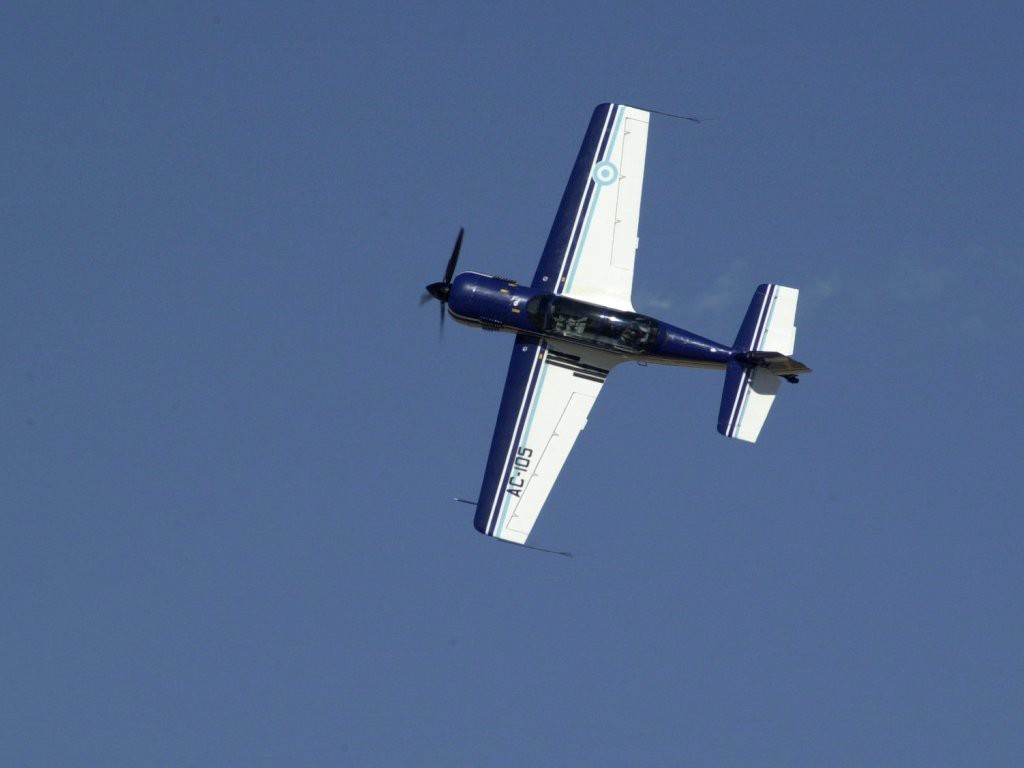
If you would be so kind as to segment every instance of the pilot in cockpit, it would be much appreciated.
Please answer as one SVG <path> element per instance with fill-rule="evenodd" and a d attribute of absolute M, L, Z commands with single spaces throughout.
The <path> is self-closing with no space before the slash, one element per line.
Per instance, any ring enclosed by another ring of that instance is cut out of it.
<path fill-rule="evenodd" d="M 638 323 L 632 322 L 622 331 L 621 338 L 624 343 L 630 346 L 636 346 L 644 337 L 644 333 Z"/>

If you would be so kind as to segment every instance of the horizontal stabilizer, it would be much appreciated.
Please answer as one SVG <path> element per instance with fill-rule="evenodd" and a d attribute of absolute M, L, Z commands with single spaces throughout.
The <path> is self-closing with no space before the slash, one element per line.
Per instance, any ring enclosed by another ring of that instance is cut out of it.
<path fill-rule="evenodd" d="M 771 284 L 762 284 L 757 289 L 751 301 L 747 313 L 734 343 L 734 348 L 740 350 L 777 352 L 787 356 L 792 354 L 795 346 L 795 317 L 799 292 L 797 289 Z"/>
<path fill-rule="evenodd" d="M 771 284 L 761 284 L 756 290 L 734 343 L 735 355 L 728 363 L 719 414 L 718 431 L 725 436 L 755 443 L 780 387 L 780 377 L 796 384 L 799 374 L 810 373 L 810 368 L 791 357 L 795 343 L 795 317 L 799 293 L 797 289 Z"/>
<path fill-rule="evenodd" d="M 780 378 L 764 366 L 745 366 L 735 360 L 731 360 L 728 364 L 718 420 L 718 431 L 724 436 L 751 442 L 755 442 L 766 419 L 780 385 Z"/>

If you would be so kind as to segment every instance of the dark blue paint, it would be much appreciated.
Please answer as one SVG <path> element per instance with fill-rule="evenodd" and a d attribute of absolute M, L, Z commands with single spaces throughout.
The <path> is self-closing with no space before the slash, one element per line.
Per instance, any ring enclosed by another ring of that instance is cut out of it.
<path fill-rule="evenodd" d="M 538 337 L 521 334 L 516 337 L 488 459 L 473 525 L 479 532 L 491 535 L 499 515 L 495 515 L 488 526 L 491 510 L 498 495 L 503 493 L 507 483 L 511 460 L 508 454 L 508 447 L 519 445 L 527 416 L 526 408 L 520 414 L 520 408 L 525 394 L 527 400 L 531 399 L 539 377 L 541 366 L 532 367 L 538 348 L 544 345 L 543 340 Z"/>
<path fill-rule="evenodd" d="M 550 292 L 516 284 L 507 280 L 474 273 L 462 273 L 453 280 L 448 306 L 451 315 L 462 322 L 506 331 L 556 339 L 611 352 L 623 359 L 664 364 L 704 366 L 723 368 L 738 350 L 728 345 L 703 337 L 662 321 L 648 318 L 660 327 L 653 347 L 643 353 L 599 345 L 548 333 L 531 321 L 526 312 L 527 303 L 534 297 L 552 295 Z M 645 318 L 649 317 L 606 308 L 599 308 L 610 315 Z M 598 305 L 579 303 L 597 309 Z"/>
<path fill-rule="evenodd" d="M 450 315 L 462 323 L 517 333 L 474 519 L 474 526 L 481 533 L 493 535 L 500 513 L 500 502 L 508 483 L 514 457 L 509 448 L 519 446 L 530 410 L 522 404 L 531 402 L 543 365 L 533 365 L 538 353 L 543 353 L 548 338 L 598 349 L 619 356 L 623 362 L 628 361 L 721 368 L 745 366 L 736 357 L 741 351 L 653 318 L 576 301 L 567 297 L 556 297 L 553 292 L 520 285 L 506 279 L 467 272 L 456 276 L 452 282 L 447 304 Z M 614 318 L 641 320 L 656 324 L 658 333 L 643 351 L 611 349 L 605 344 L 590 344 L 545 331 L 527 311 L 530 300 L 568 302 Z"/>
<path fill-rule="evenodd" d="M 732 411 L 740 391 L 750 374 L 751 369 L 743 365 L 736 359 L 729 361 L 720 405 L 717 428 L 719 433 L 726 436 L 730 436 L 727 428 Z"/>
<path fill-rule="evenodd" d="M 576 215 L 581 201 L 590 196 L 595 185 L 591 177 L 591 171 L 596 159 L 607 145 L 607 136 L 612 126 L 609 115 L 616 105 L 606 103 L 597 106 L 594 111 L 565 190 L 532 282 L 533 288 L 555 292 L 564 276 L 561 272 L 569 268 L 567 264 L 563 266 L 563 260 L 568 248 L 579 236 L 582 222 L 576 223 Z"/>
<path fill-rule="evenodd" d="M 546 339 L 598 349 L 627 361 L 729 369 L 719 421 L 719 430 L 734 398 L 751 365 L 743 356 L 763 330 L 767 314 L 764 298 L 773 286 L 761 285 L 752 301 L 734 346 L 723 344 L 647 316 L 586 303 L 560 295 L 573 264 L 566 254 L 574 253 L 585 222 L 579 211 L 587 209 L 596 187 L 591 171 L 604 155 L 614 128 L 616 104 L 601 104 L 594 110 L 531 285 L 527 286 L 502 278 L 467 272 L 455 276 L 450 285 L 444 284 L 448 312 L 460 322 L 488 329 L 516 333 L 516 337 L 474 520 L 476 530 L 493 536 L 500 517 L 500 508 L 513 468 L 514 450 L 520 443 L 544 364 L 533 365 L 546 348 Z"/>
<path fill-rule="evenodd" d="M 768 314 L 765 304 L 765 297 L 773 288 L 773 284 L 760 284 L 752 298 L 745 316 L 733 345 L 737 350 L 748 350 L 753 349 L 755 341 L 764 329 Z"/>

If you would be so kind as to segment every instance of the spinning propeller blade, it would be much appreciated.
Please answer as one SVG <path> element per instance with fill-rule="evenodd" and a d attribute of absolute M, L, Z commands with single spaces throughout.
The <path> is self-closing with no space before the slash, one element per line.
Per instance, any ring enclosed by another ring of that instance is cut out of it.
<path fill-rule="evenodd" d="M 427 293 L 420 300 L 421 305 L 432 297 L 440 301 L 440 324 L 442 334 L 446 315 L 445 307 L 450 293 L 452 281 L 454 275 L 464 236 L 464 228 L 461 227 L 446 267 L 443 281 L 429 284 L 426 288 Z"/>
<path fill-rule="evenodd" d="M 444 282 L 450 284 L 454 273 L 461 248 L 464 235 L 464 228 L 460 228 L 456 241 L 445 272 Z"/>

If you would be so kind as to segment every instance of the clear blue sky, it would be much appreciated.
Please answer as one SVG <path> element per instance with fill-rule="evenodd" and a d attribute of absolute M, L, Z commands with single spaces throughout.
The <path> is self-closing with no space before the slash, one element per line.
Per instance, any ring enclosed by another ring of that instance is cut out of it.
<path fill-rule="evenodd" d="M 193 3 L 11 3 L 0 11 L 0 632 L 0 763 L 6 765 L 187 766 L 1019 766 L 1024 758 L 1024 542 L 1019 338 L 1024 322 L 1022 11 L 1013 3 L 622 3 L 618 4 Z M 768 280 L 801 288 L 796 355 L 816 372 L 783 392 L 756 447 L 722 439 L 715 431 L 721 376 L 707 372 L 623 365 L 610 379 L 535 531 L 534 542 L 577 552 L 573 561 L 502 545 L 474 533 L 471 508 L 450 499 L 477 495 L 512 339 L 450 325 L 438 344 L 436 306 L 417 306 L 424 283 L 439 279 L 459 225 L 467 228 L 461 268 L 530 279 L 592 108 L 606 99 L 716 119 L 699 125 L 655 117 L 651 128 L 634 297 L 638 309 L 728 343 L 757 284 Z"/>

